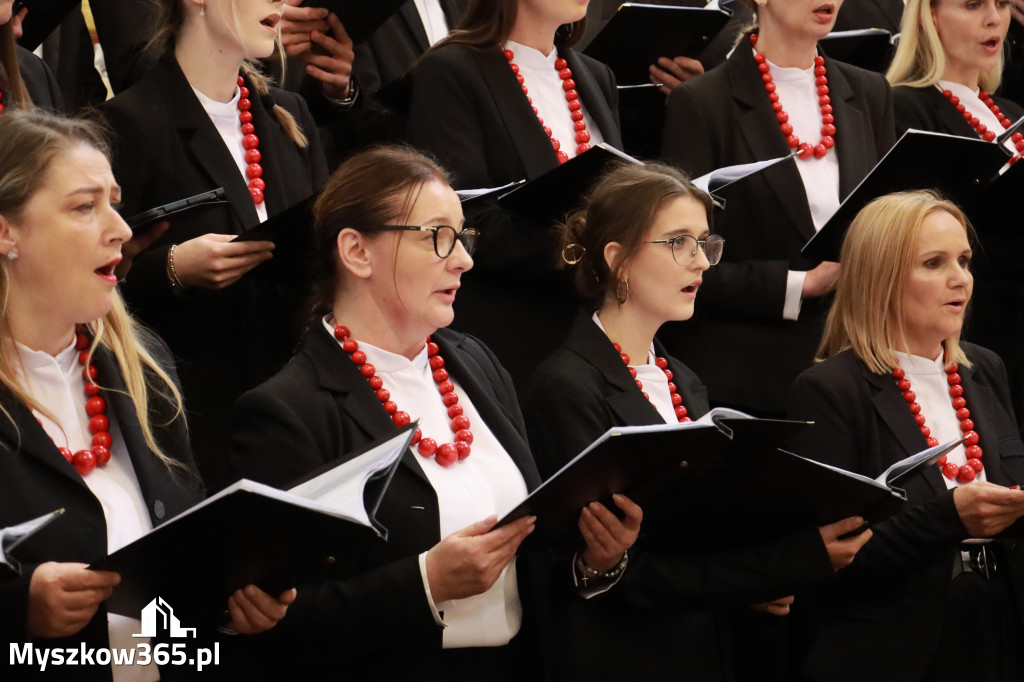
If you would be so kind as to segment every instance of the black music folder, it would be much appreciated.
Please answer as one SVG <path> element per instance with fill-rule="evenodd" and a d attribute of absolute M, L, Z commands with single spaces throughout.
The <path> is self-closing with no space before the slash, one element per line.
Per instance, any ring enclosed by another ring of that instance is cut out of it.
<path fill-rule="evenodd" d="M 582 52 L 612 68 L 618 84 L 633 85 L 650 82 L 649 68 L 660 57 L 673 58 L 679 56 L 695 58 L 725 26 L 731 15 L 724 10 L 651 4 L 624 3 Z"/>
<path fill-rule="evenodd" d="M 164 220 L 170 220 L 172 216 L 210 205 L 227 203 L 225 190 L 221 187 L 201 193 L 156 207 L 127 218 L 126 223 L 133 232 L 146 231 L 157 223 Z"/>
<path fill-rule="evenodd" d="M 315 252 L 312 209 L 316 198 L 316 194 L 307 198 L 236 237 L 233 241 L 272 241 L 275 245 L 272 258 L 253 269 L 245 276 L 272 280 L 279 283 L 295 285 L 305 282 L 312 268 Z"/>
<path fill-rule="evenodd" d="M 64 20 L 71 12 L 79 7 L 81 0 L 15 0 L 12 13 L 17 14 L 23 8 L 28 7 L 28 12 L 23 23 L 23 33 L 21 38 L 17 41 L 19 45 L 31 51 L 35 50 Z"/>
<path fill-rule="evenodd" d="M 326 8 L 338 16 L 352 41 L 357 45 L 362 43 L 403 5 L 406 0 L 310 0 L 305 5 L 318 6 Z"/>
<path fill-rule="evenodd" d="M 956 446 L 956 442 L 935 447 L 900 462 L 880 477 L 885 483 L 790 453 L 780 447 L 806 426 L 806 422 L 756 419 L 732 410 L 717 408 L 695 423 L 612 428 L 502 518 L 500 525 L 528 515 L 537 515 L 536 530 L 525 540 L 551 547 L 583 546 L 577 528 L 579 513 L 586 504 L 595 500 L 616 511 L 611 495 L 620 491 L 642 506 L 650 502 L 662 512 L 660 518 L 645 517 L 644 524 L 667 527 L 705 548 L 729 548 L 767 541 L 803 527 L 821 525 L 859 514 L 870 522 L 883 519 L 896 512 L 907 497 L 895 484 Z"/>
<path fill-rule="evenodd" d="M 5 569 L 20 576 L 21 572 L 20 563 L 13 554 L 20 544 L 34 535 L 66 512 L 64 508 L 60 508 L 54 511 L 10 527 L 0 528 L 0 571 Z"/>
<path fill-rule="evenodd" d="M 641 164 L 642 162 L 605 143 L 600 143 L 581 154 L 529 181 L 515 186 L 496 200 L 498 206 L 545 229 L 564 220 L 567 214 L 582 204 L 584 198 L 595 182 L 616 163 L 628 163 Z"/>
<path fill-rule="evenodd" d="M 825 56 L 869 70 L 884 74 L 887 70 L 895 52 L 895 37 L 888 30 L 873 28 L 845 31 L 833 31 L 818 41 L 818 45 Z"/>
<path fill-rule="evenodd" d="M 244 478 L 91 566 L 90 568 L 120 572 L 122 580 L 105 603 L 108 611 L 137 619 L 147 603 L 160 596 L 180 614 L 210 620 L 226 608 L 226 599 L 238 588 L 254 583 L 275 597 L 284 590 L 326 576 L 342 577 L 351 572 L 352 554 L 387 539 L 387 531 L 374 517 L 393 474 L 414 433 L 417 422 L 402 428 L 394 436 L 374 443 L 314 473 L 286 492 Z M 368 481 L 380 481 L 366 491 Z"/>
<path fill-rule="evenodd" d="M 946 196 L 954 198 L 961 206 L 968 205 L 998 174 L 1010 157 L 1009 149 L 996 142 L 987 142 L 978 138 L 962 137 L 910 129 L 906 132 L 843 202 L 821 230 L 804 245 L 802 253 L 823 260 L 838 261 L 844 236 L 849 226 L 859 211 L 873 199 L 895 192 L 923 189 L 934 189 Z"/>

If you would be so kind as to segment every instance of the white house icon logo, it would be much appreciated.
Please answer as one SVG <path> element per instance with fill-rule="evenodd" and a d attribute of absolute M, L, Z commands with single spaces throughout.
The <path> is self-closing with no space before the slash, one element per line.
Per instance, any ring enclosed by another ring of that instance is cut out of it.
<path fill-rule="evenodd" d="M 160 597 L 156 597 L 141 612 L 142 632 L 131 636 L 138 638 L 150 638 L 157 637 L 160 630 L 167 632 L 171 638 L 179 638 L 196 637 L 196 628 L 182 628 L 177 617 L 173 614 L 173 608 Z"/>

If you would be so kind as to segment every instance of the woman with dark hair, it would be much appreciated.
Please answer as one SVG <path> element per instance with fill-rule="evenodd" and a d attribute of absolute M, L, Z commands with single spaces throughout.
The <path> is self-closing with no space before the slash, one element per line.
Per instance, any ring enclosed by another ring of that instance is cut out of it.
<path fill-rule="evenodd" d="M 929 446 L 963 437 L 963 444 L 903 485 L 909 500 L 899 513 L 872 526 L 876 537 L 821 595 L 819 619 L 810 623 L 805 673 L 813 680 L 1005 680 L 1018 678 L 1024 658 L 1021 593 L 1023 574 L 1019 543 L 995 538 L 1024 514 L 1024 492 L 1014 489 L 1024 481 L 1024 448 L 1010 406 L 1004 363 L 992 352 L 959 339 L 972 291 L 970 228 L 960 208 L 928 191 L 887 195 L 868 204 L 851 224 L 841 251 L 843 268 L 818 354 L 823 361 L 797 377 L 789 404 L 791 416 L 815 422 L 794 446 L 795 452 L 874 478 L 891 464 Z M 963 651 L 964 628 L 970 628 L 969 651 Z"/>
<path fill-rule="evenodd" d="M 271 55 L 277 43 L 281 0 L 235 0 L 207 3 L 203 0 L 160 0 L 160 30 L 151 43 L 163 55 L 138 83 L 101 107 L 116 133 L 115 163 L 123 184 L 124 209 L 126 216 L 223 186 L 228 201 L 193 210 L 171 221 L 171 228 L 137 259 L 123 286 L 126 299 L 140 318 L 162 335 L 179 361 L 193 441 L 201 471 L 212 489 L 228 483 L 222 470 L 228 409 L 241 392 L 267 378 L 287 360 L 298 336 L 298 293 L 287 284 L 244 276 L 272 256 L 273 243 L 232 239 L 311 195 L 324 183 L 326 167 L 306 105 L 298 95 L 270 87 L 250 61 Z"/>
<path fill-rule="evenodd" d="M 339 663 L 323 653 L 358 640 L 360 650 L 345 656 L 346 671 L 355 679 L 520 679 L 541 674 L 540 656 L 547 640 L 538 636 L 547 581 L 572 589 L 572 565 L 567 558 L 552 578 L 542 571 L 542 557 L 515 558 L 520 542 L 533 530 L 534 516 L 495 529 L 496 522 L 540 483 L 510 378 L 487 347 L 473 337 L 448 330 L 462 276 L 470 267 L 478 233 L 464 224 L 461 206 L 442 169 L 411 149 L 384 147 L 354 155 L 335 172 L 314 207 L 318 257 L 313 322 L 296 357 L 269 381 L 240 397 L 232 421 L 231 463 L 236 474 L 280 486 L 418 419 L 420 425 L 376 513 L 388 532 L 387 544 L 352 557 L 358 577 L 304 589 L 281 636 L 291 636 L 289 666 L 307 657 L 293 643 L 303 641 L 315 663 L 334 670 Z M 581 513 L 580 529 L 588 545 L 580 554 L 588 589 L 606 589 L 623 571 L 642 516 L 639 507 L 618 496 L 623 521 L 596 502 Z"/>
<path fill-rule="evenodd" d="M 807 258 L 800 250 L 893 144 L 892 101 L 888 85 L 880 75 L 817 55 L 817 41 L 829 33 L 843 5 L 842 0 L 742 0 L 756 12 L 756 28 L 742 38 L 729 59 L 719 67 L 674 89 L 668 100 L 662 157 L 696 177 L 723 166 L 768 160 L 796 153 L 797 157 L 744 180 L 733 189 L 716 228 L 732 245 L 720 267 L 708 273 L 693 322 L 666 329 L 663 339 L 670 351 L 685 358 L 710 386 L 712 402 L 764 416 L 782 415 L 789 386 L 797 374 L 812 363 L 839 264 Z M 763 356 L 766 348 L 772 349 L 770 362 Z"/>
<path fill-rule="evenodd" d="M 665 351 L 654 335 L 665 322 L 690 319 L 704 275 L 723 257 L 724 239 L 710 232 L 711 200 L 676 169 L 658 164 L 621 166 L 606 174 L 592 189 L 583 209 L 571 216 L 564 227 L 564 258 L 575 266 L 577 288 L 592 305 L 577 317 L 563 346 L 539 366 L 525 403 L 529 435 L 542 475 L 550 475 L 612 427 L 675 423 L 700 418 L 709 408 L 706 389 L 696 374 Z M 559 676 L 577 679 L 732 679 L 722 620 L 725 610 L 772 600 L 759 608 L 773 614 L 786 614 L 796 588 L 825 579 L 850 562 L 871 535 L 870 530 L 844 541 L 838 537 L 859 527 L 860 519 L 848 519 L 817 529 L 809 527 L 761 545 L 713 553 L 689 546 L 675 500 L 667 499 L 645 505 L 645 534 L 639 539 L 623 582 L 606 596 L 561 607 L 569 620 L 553 631 L 563 630 L 568 644 L 561 649 Z M 585 640 L 604 644 L 583 649 L 571 643 Z"/>
<path fill-rule="evenodd" d="M 615 79 L 609 68 L 571 49 L 582 32 L 588 3 L 577 0 L 474 0 L 457 29 L 447 39 L 426 53 L 412 73 L 412 100 L 407 132 L 410 142 L 436 155 L 452 172 L 456 189 L 488 188 L 537 177 L 601 141 L 621 149 Z M 545 225 L 536 225 L 500 211 L 489 211 L 480 216 L 470 215 L 483 235 L 469 294 L 459 304 L 458 327 L 479 336 L 493 347 L 521 389 L 535 367 L 535 357 L 554 350 L 560 342 L 576 304 L 568 283 L 553 271 L 558 251 Z M 536 329 L 546 329 L 542 340 L 531 332 Z M 533 348 L 529 354 L 522 352 L 527 340 Z"/>
<path fill-rule="evenodd" d="M 115 209 L 122 193 L 111 172 L 106 142 L 94 125 L 41 113 L 11 110 L 0 118 L 0 367 L 0 472 L 4 488 L 0 500 L 0 527 L 13 526 L 63 507 L 65 515 L 16 547 L 21 573 L 0 576 L 0 631 L 5 642 L 36 647 L 30 664 L 6 668 L 15 679 L 34 677 L 51 648 L 128 649 L 142 657 L 139 620 L 107 613 L 102 603 L 121 580 L 117 574 L 87 567 L 203 499 L 203 485 L 193 465 L 173 362 L 166 346 L 134 324 L 117 292 L 114 271 L 131 232 Z M 251 585 L 228 599 L 234 629 L 249 633 L 264 631 L 282 617 L 295 592 L 289 591 L 278 602 Z M 53 663 L 44 673 L 79 680 L 157 680 L 161 675 L 155 664 L 112 665 L 97 658 L 97 666 L 81 660 L 72 668 Z"/>

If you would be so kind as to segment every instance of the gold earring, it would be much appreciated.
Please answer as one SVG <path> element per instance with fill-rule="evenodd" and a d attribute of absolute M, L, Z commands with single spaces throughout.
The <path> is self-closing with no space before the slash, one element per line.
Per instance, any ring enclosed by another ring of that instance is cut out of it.
<path fill-rule="evenodd" d="M 572 243 L 563 247 L 561 254 L 562 260 L 568 265 L 575 265 L 580 262 L 584 256 L 586 251 L 584 247 L 576 243 Z"/>
<path fill-rule="evenodd" d="M 630 289 L 628 280 L 621 280 L 617 280 L 615 291 L 615 295 L 617 302 L 621 305 L 625 303 L 628 300 Z"/>

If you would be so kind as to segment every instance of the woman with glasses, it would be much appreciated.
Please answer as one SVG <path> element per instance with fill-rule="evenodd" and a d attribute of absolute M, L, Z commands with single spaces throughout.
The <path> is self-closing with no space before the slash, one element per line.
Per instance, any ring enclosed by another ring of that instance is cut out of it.
<path fill-rule="evenodd" d="M 789 407 L 791 416 L 815 422 L 792 447 L 797 453 L 874 478 L 893 463 L 927 447 L 963 437 L 965 443 L 903 484 L 908 500 L 899 514 L 873 525 L 875 537 L 837 581 L 822 592 L 816 618 L 804 632 L 810 637 L 803 673 L 814 680 L 1007 680 L 1020 678 L 1024 647 L 1022 631 L 1020 523 L 1006 539 L 994 539 L 1024 514 L 1024 492 L 1013 489 L 1024 482 L 1024 447 L 1010 405 L 1005 368 L 998 355 L 961 339 L 961 329 L 973 291 L 971 230 L 961 209 L 931 192 L 919 191 L 886 196 L 869 203 L 852 222 L 841 251 L 843 269 L 818 355 L 822 361 L 800 375 L 794 384 Z"/>
<path fill-rule="evenodd" d="M 726 63 L 675 88 L 668 100 L 661 157 L 697 177 L 721 167 L 795 155 L 793 159 L 744 180 L 727 193 L 728 202 L 717 227 L 731 246 L 721 266 L 709 272 L 693 323 L 666 328 L 663 339 L 670 351 L 684 356 L 708 383 L 713 402 L 764 416 L 782 416 L 789 387 L 797 374 L 811 364 L 824 321 L 839 264 L 806 257 L 800 251 L 894 142 L 892 99 L 888 84 L 881 75 L 819 56 L 816 42 L 831 31 L 838 14 L 846 9 L 842 0 L 741 0 L 755 12 L 756 27 L 742 36 Z"/>
<path fill-rule="evenodd" d="M 611 427 L 674 423 L 697 419 L 709 410 L 707 391 L 693 371 L 667 353 L 654 335 L 665 322 L 689 320 L 705 273 L 722 259 L 725 241 L 710 231 L 711 200 L 674 168 L 657 164 L 619 166 L 595 184 L 583 209 L 569 218 L 564 228 L 563 259 L 575 266 L 577 288 L 593 306 L 576 318 L 565 344 L 539 367 L 526 400 L 527 429 L 542 475 L 551 475 Z M 575 679 L 729 679 L 730 662 L 723 656 L 722 624 L 712 612 L 773 600 L 762 607 L 772 613 L 785 613 L 795 588 L 828 576 L 849 563 L 870 536 L 869 531 L 844 541 L 837 537 L 859 527 L 851 518 L 819 529 L 808 528 L 766 545 L 712 555 L 687 546 L 678 524 L 662 523 L 674 515 L 670 500 L 646 505 L 645 531 L 623 582 L 611 595 L 564 607 L 569 641 L 581 641 L 595 631 L 617 647 L 599 650 L 565 646 L 562 673 Z M 626 659 L 619 654 L 622 647 L 633 654 Z"/>
<path fill-rule="evenodd" d="M 359 651 L 346 650 L 344 664 L 352 679 L 525 679 L 541 647 L 534 642 L 546 579 L 532 580 L 536 557 L 514 560 L 519 544 L 533 530 L 533 516 L 496 529 L 495 522 L 540 483 L 511 381 L 492 353 L 478 339 L 445 329 L 453 320 L 452 306 L 476 244 L 476 230 L 465 227 L 461 206 L 443 171 L 430 160 L 407 148 L 381 147 L 353 156 L 333 174 L 314 209 L 318 259 L 311 326 L 296 357 L 272 379 L 241 397 L 233 416 L 231 457 L 235 473 L 280 486 L 418 419 L 420 426 L 376 514 L 388 531 L 387 544 L 353 558 L 362 573 L 356 578 L 301 590 L 287 634 L 308 644 L 327 671 L 339 664 L 325 652 L 359 641 Z M 638 531 L 641 510 L 624 498 L 618 501 L 626 517 L 622 522 L 600 504 L 582 515 L 580 523 L 595 539 L 581 555 L 595 570 L 615 575 Z M 567 559 L 553 578 L 571 592 L 571 565 Z"/>

